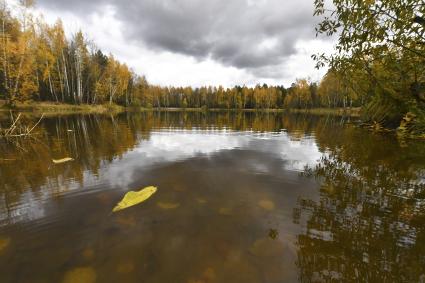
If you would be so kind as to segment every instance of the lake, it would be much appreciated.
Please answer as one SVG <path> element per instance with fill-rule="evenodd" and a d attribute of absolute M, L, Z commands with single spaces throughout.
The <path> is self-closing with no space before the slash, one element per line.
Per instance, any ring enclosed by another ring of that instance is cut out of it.
<path fill-rule="evenodd" d="M 420 282 L 425 280 L 425 142 L 400 140 L 391 134 L 378 134 L 356 127 L 356 119 L 333 116 L 311 116 L 303 114 L 211 112 L 147 112 L 112 115 L 75 115 L 44 118 L 31 139 L 0 140 L 0 282 L 38 283 L 45 282 L 205 282 Z M 159 188 L 154 195 L 140 204 L 112 214 L 112 210 L 128 191 L 136 191 L 151 185 Z M 57 164 L 51 161 L 69 157 L 74 161 Z M 38 120 L 27 116 L 30 125 Z"/>

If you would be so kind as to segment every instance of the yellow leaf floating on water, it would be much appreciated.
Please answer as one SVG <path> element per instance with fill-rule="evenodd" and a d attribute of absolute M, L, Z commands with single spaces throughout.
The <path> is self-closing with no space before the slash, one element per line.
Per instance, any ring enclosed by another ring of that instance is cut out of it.
<path fill-rule="evenodd" d="M 75 159 L 71 158 L 68 157 L 66 158 L 56 160 L 54 159 L 52 160 L 54 164 L 60 164 L 72 161 Z"/>
<path fill-rule="evenodd" d="M 171 209 L 175 209 L 179 207 L 180 205 L 180 203 L 161 202 L 158 202 L 157 205 L 162 209 L 168 210 Z"/>
<path fill-rule="evenodd" d="M 66 273 L 64 278 L 63 283 L 95 283 L 97 275 L 94 269 L 90 267 L 79 267 L 81 268 L 76 268 Z"/>
<path fill-rule="evenodd" d="M 0 236 L 0 253 L 9 246 L 11 240 L 9 239 L 11 238 L 1 238 Z"/>
<path fill-rule="evenodd" d="M 138 192 L 131 191 L 126 194 L 122 200 L 122 201 L 117 204 L 112 211 L 115 212 L 119 211 L 138 204 L 146 200 L 152 196 L 157 190 L 157 188 L 153 186 L 150 186 L 145 188 Z"/>

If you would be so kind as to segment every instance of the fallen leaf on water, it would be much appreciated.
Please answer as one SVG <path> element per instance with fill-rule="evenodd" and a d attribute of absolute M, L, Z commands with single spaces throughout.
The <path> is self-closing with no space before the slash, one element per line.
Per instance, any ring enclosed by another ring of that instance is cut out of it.
<path fill-rule="evenodd" d="M 96 282 L 96 277 L 97 277 L 96 273 L 94 269 L 90 267 L 79 267 L 81 268 L 76 268 L 67 272 L 64 278 L 63 283 L 92 283 Z"/>
<path fill-rule="evenodd" d="M 201 198 L 198 198 L 196 199 L 199 204 L 205 204 L 207 201 L 205 199 Z"/>
<path fill-rule="evenodd" d="M 9 246 L 11 239 L 9 238 L 1 238 L 0 236 L 0 253 Z"/>
<path fill-rule="evenodd" d="M 263 200 L 259 201 L 258 205 L 262 208 L 266 210 L 270 210 L 268 211 L 274 210 L 275 206 L 275 205 L 272 201 L 268 200 Z"/>
<path fill-rule="evenodd" d="M 54 159 L 52 160 L 54 164 L 60 164 L 72 161 L 75 159 L 71 158 L 68 157 L 66 158 L 56 160 Z"/>
<path fill-rule="evenodd" d="M 157 205 L 162 209 L 168 210 L 171 209 L 175 209 L 179 207 L 180 205 L 180 203 L 161 202 L 158 202 Z"/>
<path fill-rule="evenodd" d="M 157 190 L 157 188 L 153 186 L 149 186 L 137 192 L 131 191 L 127 193 L 121 201 L 117 204 L 112 211 L 112 212 L 116 212 L 127 208 L 138 204 L 146 200 L 152 196 Z"/>

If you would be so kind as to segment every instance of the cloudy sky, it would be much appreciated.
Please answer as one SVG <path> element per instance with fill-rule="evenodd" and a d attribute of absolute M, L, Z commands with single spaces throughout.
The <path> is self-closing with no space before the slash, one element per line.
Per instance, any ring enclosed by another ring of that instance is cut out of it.
<path fill-rule="evenodd" d="M 146 76 L 149 82 L 156 84 L 181 86 L 220 85 L 228 86 L 239 85 L 254 85 L 258 83 L 278 84 L 288 86 L 297 78 L 309 77 L 313 80 L 319 80 L 325 70 L 316 71 L 310 55 L 315 53 L 332 50 L 332 40 L 324 38 L 316 38 L 314 27 L 319 19 L 313 17 L 313 0 L 149 0 L 37 0 L 37 10 L 43 14 L 47 22 L 54 23 L 58 17 L 63 20 L 67 33 L 71 34 L 80 29 L 106 53 L 111 53 L 120 60 L 125 62 L 138 73 Z"/>

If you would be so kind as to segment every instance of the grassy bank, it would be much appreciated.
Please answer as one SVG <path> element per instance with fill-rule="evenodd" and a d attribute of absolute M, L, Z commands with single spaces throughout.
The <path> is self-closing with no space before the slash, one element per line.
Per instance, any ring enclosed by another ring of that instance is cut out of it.
<path fill-rule="evenodd" d="M 30 103 L 18 103 L 15 107 L 11 108 L 4 105 L 0 107 L 0 111 L 10 111 L 10 110 L 22 112 L 43 113 L 50 115 L 59 115 L 76 114 L 80 113 L 85 114 L 96 113 L 100 114 L 107 113 L 117 113 L 125 111 L 125 107 L 119 106 L 114 104 L 112 105 L 107 104 L 101 105 L 86 105 L 88 104 L 77 105 L 57 103 L 39 102 L 34 102 Z"/>
<path fill-rule="evenodd" d="M 23 112 L 40 113 L 44 113 L 48 115 L 59 115 L 93 113 L 103 114 L 106 113 L 117 113 L 125 111 L 132 111 L 136 112 L 151 111 L 178 112 L 182 111 L 191 112 L 221 112 L 225 111 L 230 112 L 254 112 L 279 113 L 288 111 L 292 113 L 306 113 L 316 115 L 344 115 L 356 117 L 360 116 L 360 108 L 324 108 L 302 109 L 226 109 L 212 108 L 208 109 L 204 108 L 154 108 L 132 107 L 125 107 L 114 104 L 90 105 L 85 104 L 77 105 L 58 103 L 43 102 L 19 103 L 13 108 L 6 107 L 0 100 L 0 111 L 7 112 L 11 110 Z"/>
<path fill-rule="evenodd" d="M 362 108 L 313 108 L 311 109 L 290 109 L 287 111 L 294 113 L 306 113 L 316 115 L 330 115 L 343 116 L 360 117 L 361 109 Z"/>

